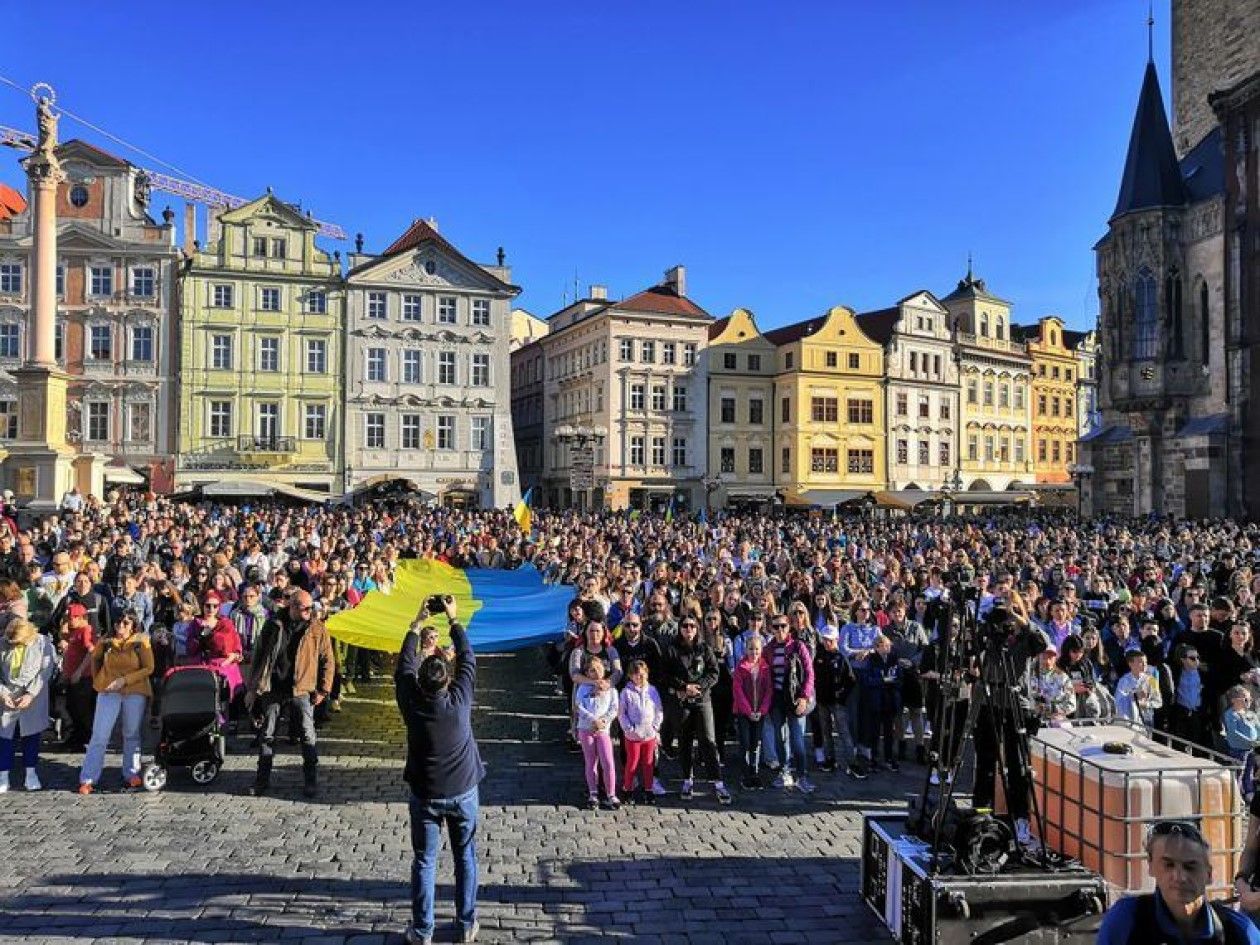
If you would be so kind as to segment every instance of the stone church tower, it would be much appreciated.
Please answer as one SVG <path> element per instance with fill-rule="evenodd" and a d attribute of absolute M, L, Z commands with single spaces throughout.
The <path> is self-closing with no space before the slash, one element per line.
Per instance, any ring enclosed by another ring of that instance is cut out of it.
<path fill-rule="evenodd" d="M 1220 121 L 1209 98 L 1239 73 L 1260 78 L 1260 54 L 1247 21 L 1260 19 L 1260 5 L 1251 0 L 1173 0 L 1175 129 L 1170 127 L 1154 62 L 1146 64 L 1117 200 L 1105 235 L 1096 246 L 1100 307 L 1099 403 L 1103 424 L 1081 443 L 1082 464 L 1094 469 L 1085 486 L 1086 507 L 1095 514 L 1188 516 L 1255 515 L 1260 509 L 1243 477 L 1252 357 L 1240 325 L 1247 324 L 1228 278 L 1226 153 Z"/>

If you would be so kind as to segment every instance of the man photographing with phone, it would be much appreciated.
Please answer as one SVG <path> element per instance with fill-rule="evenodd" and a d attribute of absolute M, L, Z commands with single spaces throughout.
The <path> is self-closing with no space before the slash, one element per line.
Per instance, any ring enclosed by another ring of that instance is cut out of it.
<path fill-rule="evenodd" d="M 479 927 L 476 916 L 478 877 L 475 840 L 479 816 L 479 784 L 486 773 L 472 732 L 471 715 L 477 664 L 464 627 L 458 622 L 455 598 L 448 595 L 426 599 L 404 641 L 395 672 L 396 699 L 407 729 L 407 756 L 404 778 L 411 789 L 410 812 L 413 859 L 411 882 L 413 919 L 406 932 L 406 941 L 415 945 L 431 943 L 435 929 L 434 906 L 437 862 L 443 825 L 449 833 L 454 860 L 458 942 L 475 942 Z M 455 655 L 453 664 L 439 648 L 424 645 L 426 616 L 445 612 Z"/>

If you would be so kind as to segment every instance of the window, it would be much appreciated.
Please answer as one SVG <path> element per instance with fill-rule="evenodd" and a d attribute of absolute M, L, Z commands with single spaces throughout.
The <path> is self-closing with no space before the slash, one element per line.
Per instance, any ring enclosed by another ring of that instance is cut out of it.
<path fill-rule="evenodd" d="M 322 440 L 326 439 L 327 423 L 327 406 L 323 404 L 305 404 L 304 409 L 303 431 L 305 440 Z"/>
<path fill-rule="evenodd" d="M 21 264 L 15 263 L 2 263 L 0 267 L 0 293 L 20 295 L 23 291 L 23 268 Z"/>
<path fill-rule="evenodd" d="M 737 355 L 733 353 L 725 353 L 723 356 L 723 365 L 724 369 L 733 371 L 737 369 Z"/>
<path fill-rule="evenodd" d="M 666 410 L 667 394 L 665 386 L 661 385 L 654 385 L 652 389 L 652 410 L 663 412 Z"/>
<path fill-rule="evenodd" d="M 1068 397 L 1064 399 L 1063 417 L 1072 417 L 1073 413 L 1074 401 L 1072 397 Z"/>
<path fill-rule="evenodd" d="M 1005 340 L 1005 325 L 1004 320 L 1000 317 L 998 317 L 995 322 L 995 336 L 997 340 Z"/>
<path fill-rule="evenodd" d="M 383 449 L 385 445 L 385 414 L 380 412 L 369 412 L 364 415 L 364 446 L 368 449 Z"/>
<path fill-rule="evenodd" d="M 747 359 L 748 361 L 748 370 L 751 372 L 759 372 L 761 369 L 761 356 L 758 354 L 750 354 Z"/>
<path fill-rule="evenodd" d="M 633 360 L 633 339 L 625 338 L 619 339 L 619 360 L 623 362 L 628 362 Z"/>
<path fill-rule="evenodd" d="M 403 321 L 420 321 L 422 317 L 422 296 L 415 294 L 405 294 L 402 298 L 402 311 L 401 316 Z"/>
<path fill-rule="evenodd" d="M 1074 461 L 1074 444 L 1068 441 L 1065 445 L 1065 458 L 1066 462 L 1071 463 Z"/>
<path fill-rule="evenodd" d="M 321 290 L 312 290 L 307 293 L 306 300 L 306 312 L 313 314 L 327 314 L 327 295 L 325 291 Z"/>
<path fill-rule="evenodd" d="M 234 287 L 229 284 L 217 284 L 212 287 L 212 306 L 218 308 L 231 308 L 234 304 Z"/>
<path fill-rule="evenodd" d="M 909 369 L 912 374 L 918 372 L 918 354 L 912 351 L 909 355 Z"/>
<path fill-rule="evenodd" d="M 456 297 L 450 296 L 441 296 L 438 298 L 437 311 L 437 322 L 444 324 L 455 324 L 457 315 L 457 301 Z"/>
<path fill-rule="evenodd" d="M 949 441 L 943 440 L 938 445 L 939 466 L 948 467 L 951 462 L 951 445 Z"/>
<path fill-rule="evenodd" d="M 152 405 L 147 402 L 138 402 L 127 405 L 126 419 L 128 440 L 135 443 L 150 443 L 153 438 L 152 415 Z"/>
<path fill-rule="evenodd" d="M 405 450 L 417 450 L 421 448 L 422 435 L 421 430 L 421 417 L 417 414 L 403 414 L 401 418 L 400 430 L 401 448 Z"/>
<path fill-rule="evenodd" d="M 781 422 L 786 423 L 790 423 L 790 400 L 787 396 L 781 399 Z"/>
<path fill-rule="evenodd" d="M 683 365 L 688 367 L 695 366 L 697 346 L 693 343 L 685 343 L 683 351 Z"/>
<path fill-rule="evenodd" d="M 16 359 L 20 357 L 20 326 L 16 323 L 0 324 L 0 358 Z"/>
<path fill-rule="evenodd" d="M 437 450 L 455 450 L 455 417 L 445 414 L 437 418 Z"/>
<path fill-rule="evenodd" d="M 763 451 L 761 447 L 751 447 L 748 451 L 748 472 L 751 474 L 761 474 L 764 472 Z"/>
<path fill-rule="evenodd" d="M 1002 382 L 999 386 L 998 391 L 998 403 L 999 407 L 1004 409 L 1009 408 L 1010 402 L 1010 391 L 1009 386 L 1006 382 Z"/>
<path fill-rule="evenodd" d="M 933 355 L 933 373 L 936 377 L 940 377 L 941 373 L 941 359 L 940 355 Z"/>
<path fill-rule="evenodd" d="M 1023 438 L 1016 438 L 1014 442 L 1014 454 L 1016 464 L 1023 464 L 1025 460 L 1025 450 Z"/>
<path fill-rule="evenodd" d="M 226 438 L 232 436 L 232 401 L 216 400 L 209 403 L 209 436 L 216 438 Z"/>
<path fill-rule="evenodd" d="M 664 467 L 666 458 L 666 438 L 662 436 L 653 436 L 651 443 L 651 465 L 655 467 Z"/>
<path fill-rule="evenodd" d="M 254 237 L 252 240 L 252 255 L 255 257 L 265 258 L 267 254 L 267 241 L 265 237 Z"/>
<path fill-rule="evenodd" d="M 1043 394 L 1039 394 L 1037 398 L 1037 416 L 1042 417 L 1047 414 L 1047 395 Z"/>
<path fill-rule="evenodd" d="M 683 385 L 677 385 L 673 388 L 672 397 L 672 406 L 673 412 L 685 412 L 688 408 L 688 400 L 687 387 Z"/>
<path fill-rule="evenodd" d="M 1069 368 L 1065 368 L 1065 380 L 1069 381 L 1069 382 L 1073 381 L 1073 369 Z"/>
<path fill-rule="evenodd" d="M 687 438 L 675 436 L 672 443 L 672 454 L 673 466 L 678 467 L 688 467 Z"/>
<path fill-rule="evenodd" d="M 644 340 L 641 342 L 640 357 L 641 362 L 646 363 L 655 363 L 655 342 L 651 340 Z"/>
<path fill-rule="evenodd" d="M 1060 417 L 1061 400 L 1057 395 L 1051 399 L 1051 416 L 1056 417 Z"/>
<path fill-rule="evenodd" d="M 831 351 L 825 352 L 825 366 L 828 368 L 838 368 L 838 356 L 837 352 Z"/>
<path fill-rule="evenodd" d="M 991 435 L 984 435 L 984 458 L 987 463 L 994 463 L 995 455 L 995 448 L 994 437 Z"/>
<path fill-rule="evenodd" d="M 632 436 L 630 439 L 630 454 L 629 461 L 631 465 L 641 467 L 645 465 L 645 438 L 642 436 Z"/>
<path fill-rule="evenodd" d="M 1017 383 L 1014 388 L 1014 405 L 1016 409 L 1023 410 L 1025 406 L 1025 390 L 1022 384 Z"/>
<path fill-rule="evenodd" d="M 471 357 L 471 385 L 478 387 L 490 387 L 490 357 L 488 353 L 474 353 Z"/>
<path fill-rule="evenodd" d="M 491 418 L 484 416 L 473 416 L 471 420 L 471 438 L 470 449 L 478 451 L 485 451 L 491 449 Z"/>
<path fill-rule="evenodd" d="M 92 266 L 90 270 L 90 296 L 110 296 L 113 292 L 113 271 L 111 266 Z"/>
<path fill-rule="evenodd" d="M 895 399 L 895 411 L 897 416 L 902 417 L 908 416 L 908 394 L 904 392 L 897 392 Z"/>
<path fill-rule="evenodd" d="M 896 442 L 896 462 L 900 465 L 906 465 L 909 461 L 909 444 L 907 439 L 898 439 Z"/>
<path fill-rule="evenodd" d="M 824 448 L 811 448 L 811 471 L 815 473 L 838 473 L 838 450 L 834 448 Z"/>
<path fill-rule="evenodd" d="M 987 313 L 982 313 L 980 316 L 980 336 L 985 338 L 989 337 L 989 318 Z"/>
<path fill-rule="evenodd" d="M 930 419 L 930 397 L 924 394 L 919 396 L 918 409 L 918 417 L 921 419 Z"/>
<path fill-rule="evenodd" d="M 259 357 L 258 370 L 264 372 L 275 372 L 279 370 L 279 337 L 262 337 L 259 342 Z"/>
<path fill-rule="evenodd" d="M 850 353 L 848 356 L 848 366 L 849 370 L 859 370 L 861 361 L 859 353 Z"/>
<path fill-rule="evenodd" d="M 283 238 L 272 238 L 271 243 L 271 253 L 272 257 L 282 259 L 287 256 L 287 241 Z"/>
<path fill-rule="evenodd" d="M 736 472 L 735 451 L 734 447 L 720 447 L 720 472 L 732 474 Z"/>
<path fill-rule="evenodd" d="M 1047 460 L 1047 455 L 1046 440 L 1038 438 L 1037 443 L 1037 461 L 1044 464 Z"/>
<path fill-rule="evenodd" d="M 156 287 L 155 270 L 151 267 L 137 267 L 132 270 L 132 295 L 137 297 L 150 298 L 156 294 Z"/>
<path fill-rule="evenodd" d="M 983 385 L 983 405 L 987 407 L 992 407 L 994 403 L 994 386 L 992 381 L 985 381 Z"/>
<path fill-rule="evenodd" d="M 56 269 L 55 286 L 56 295 L 59 297 L 64 297 L 65 291 L 65 267 L 59 264 Z M 3 266 L 0 266 L 0 270 L 3 270 Z"/>
<path fill-rule="evenodd" d="M 437 383 L 443 385 L 454 385 L 456 382 L 456 373 L 455 356 L 454 352 L 438 352 L 438 376 Z"/>
<path fill-rule="evenodd" d="M 110 403 L 103 401 L 91 401 L 86 404 L 87 410 L 86 420 L 87 426 L 85 436 L 88 441 L 103 442 L 110 440 Z"/>
<path fill-rule="evenodd" d="M 152 362 L 154 358 L 154 330 L 152 326 L 146 325 L 136 325 L 131 330 L 131 360 L 138 362 Z"/>
<path fill-rule="evenodd" d="M 930 441 L 920 439 L 917 445 L 918 465 L 925 466 L 930 464 Z"/>
<path fill-rule="evenodd" d="M 366 317 L 372 319 L 383 319 L 387 318 L 387 297 L 385 292 L 378 291 L 368 292 L 367 299 L 367 306 Z"/>
<path fill-rule="evenodd" d="M 677 346 L 675 342 L 662 342 L 662 363 L 668 365 L 672 365 L 676 364 L 676 354 Z"/>
<path fill-rule="evenodd" d="M 1052 462 L 1059 463 L 1061 459 L 1061 444 L 1059 440 L 1054 440 L 1051 444 L 1051 454 Z"/>
<path fill-rule="evenodd" d="M 816 422 L 838 422 L 838 397 L 814 396 L 811 400 L 811 421 Z"/>
<path fill-rule="evenodd" d="M 793 368 L 794 362 L 794 356 L 792 352 L 786 352 L 785 355 L 785 369 L 790 370 Z"/>
<path fill-rule="evenodd" d="M 1038 376 L 1045 377 L 1046 375 L 1046 364 L 1041 364 L 1037 366 L 1037 372 Z"/>
<path fill-rule="evenodd" d="M 978 460 L 978 438 L 976 434 L 968 434 L 967 439 L 967 453 L 969 461 L 974 462 Z"/>
<path fill-rule="evenodd" d="M 476 326 L 489 326 L 491 323 L 490 300 L 486 299 L 473 299 L 471 305 L 471 323 Z"/>
<path fill-rule="evenodd" d="M 402 374 L 401 379 L 403 383 L 412 384 L 419 384 L 421 380 L 421 352 L 417 349 L 407 349 L 402 352 Z"/>
<path fill-rule="evenodd" d="M 89 331 L 89 356 L 90 360 L 107 361 L 112 360 L 112 335 L 111 326 L 104 324 L 92 324 Z"/>
<path fill-rule="evenodd" d="M 641 384 L 632 384 L 630 390 L 630 409 L 640 411 L 645 410 L 645 385 Z"/>
<path fill-rule="evenodd" d="M 323 374 L 327 372 L 327 341 L 322 339 L 311 339 L 306 342 L 306 374 Z"/>
<path fill-rule="evenodd" d="M 973 405 L 977 403 L 978 382 L 972 378 L 967 381 L 967 403 Z"/>
<path fill-rule="evenodd" d="M 1057 366 L 1052 366 L 1051 373 L 1052 379 L 1058 380 L 1060 377 L 1060 368 Z"/>
<path fill-rule="evenodd" d="M 759 397 L 749 399 L 749 425 L 764 425 L 764 401 Z"/>
<path fill-rule="evenodd" d="M 732 396 L 723 396 L 720 400 L 720 422 L 726 424 L 732 424 L 736 422 L 736 399 Z"/>
<path fill-rule="evenodd" d="M 225 334 L 216 334 L 211 337 L 211 368 L 221 370 L 231 370 L 233 366 L 233 336 Z"/>
<path fill-rule="evenodd" d="M 366 369 L 366 381 L 383 382 L 387 380 L 386 361 L 386 348 L 368 348 L 367 352 Z"/>
<path fill-rule="evenodd" d="M 848 423 L 853 424 L 873 424 L 873 401 L 866 399 L 849 399 L 847 405 Z"/>
<path fill-rule="evenodd" d="M 860 475 L 868 475 L 874 473 L 874 451 L 869 449 L 849 449 L 847 453 L 847 468 L 849 474 Z"/>
<path fill-rule="evenodd" d="M 951 403 L 948 398 L 944 398 L 940 401 L 939 410 L 939 418 L 942 420 L 947 420 L 951 419 Z"/>
<path fill-rule="evenodd" d="M 791 449 L 787 445 L 781 448 L 781 472 L 785 474 L 790 473 L 791 467 Z"/>
<path fill-rule="evenodd" d="M 1002 436 L 999 441 L 998 447 L 999 451 L 998 455 L 999 461 L 1003 464 L 1009 463 L 1009 438 L 1006 436 Z"/>
<path fill-rule="evenodd" d="M 280 433 L 279 410 L 279 404 L 274 402 L 265 402 L 257 404 L 257 426 L 256 430 L 257 438 L 264 446 L 274 446 L 276 440 Z"/>

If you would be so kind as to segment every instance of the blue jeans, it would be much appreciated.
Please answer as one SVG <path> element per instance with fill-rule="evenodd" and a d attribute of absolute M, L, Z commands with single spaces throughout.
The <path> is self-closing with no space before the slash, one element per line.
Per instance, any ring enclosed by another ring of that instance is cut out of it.
<path fill-rule="evenodd" d="M 441 845 L 441 828 L 444 823 L 448 830 L 455 868 L 455 893 L 458 923 L 465 931 L 475 922 L 478 879 L 476 851 L 476 834 L 479 815 L 479 789 L 475 787 L 461 796 L 443 799 L 422 799 L 412 795 L 410 799 L 411 833 L 414 856 L 411 880 L 413 925 L 421 937 L 432 937 L 435 928 L 434 907 L 437 863 Z"/>
<path fill-rule="evenodd" d="M 770 728 L 773 734 L 775 753 L 785 771 L 789 765 L 789 754 L 785 750 L 785 739 L 790 753 L 790 763 L 793 775 L 798 779 L 805 775 L 806 762 L 805 733 L 807 716 L 797 716 L 794 711 L 782 707 L 776 699 L 770 710 Z"/>
<path fill-rule="evenodd" d="M 27 772 L 35 770 L 38 760 L 42 731 L 29 735 L 23 734 L 19 736 L 15 728 L 14 738 L 6 738 L 0 737 L 0 773 L 7 773 L 12 769 L 15 757 L 16 743 L 20 741 L 22 750 L 23 766 Z"/>
<path fill-rule="evenodd" d="M 123 732 L 122 773 L 124 780 L 138 776 L 141 762 L 141 725 L 144 720 L 148 697 L 142 694 L 122 695 L 116 692 L 103 692 L 98 694 L 91 738 L 84 759 L 79 778 L 80 783 L 96 784 L 99 780 L 103 769 L 105 755 L 109 740 L 117 721 L 121 715 Z"/>

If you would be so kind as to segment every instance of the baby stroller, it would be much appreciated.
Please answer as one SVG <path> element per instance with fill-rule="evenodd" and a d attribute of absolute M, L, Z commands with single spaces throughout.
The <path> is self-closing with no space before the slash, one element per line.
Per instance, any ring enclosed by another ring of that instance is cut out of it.
<path fill-rule="evenodd" d="M 218 672 L 203 666 L 174 667 L 166 673 L 160 712 L 159 738 L 153 761 L 142 771 L 143 787 L 149 791 L 159 791 L 166 786 L 169 766 L 188 766 L 193 781 L 199 785 L 206 785 L 214 781 L 221 769 L 226 755 L 226 684 Z"/>

